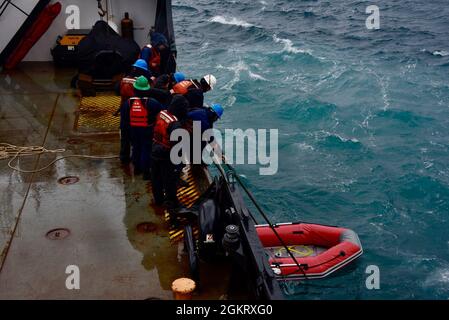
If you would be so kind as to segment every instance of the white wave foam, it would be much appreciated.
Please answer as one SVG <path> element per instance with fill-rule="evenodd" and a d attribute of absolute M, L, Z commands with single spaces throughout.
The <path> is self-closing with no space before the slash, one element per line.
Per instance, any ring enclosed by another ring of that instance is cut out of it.
<path fill-rule="evenodd" d="M 236 64 L 232 65 L 229 67 L 221 67 L 223 68 L 234 72 L 234 78 L 223 87 L 224 90 L 232 90 L 233 86 L 239 82 L 240 80 L 242 70 L 243 71 L 248 69 L 248 66 L 241 60 Z"/>
<path fill-rule="evenodd" d="M 209 42 L 205 42 L 201 47 L 202 50 L 207 49 L 209 46 Z"/>
<path fill-rule="evenodd" d="M 335 134 L 331 134 L 331 136 L 338 138 L 340 141 L 345 143 L 348 142 L 356 143 L 360 143 L 360 141 L 358 139 L 354 138 L 347 138 L 340 136 L 342 135 Z"/>
<path fill-rule="evenodd" d="M 246 28 L 251 27 L 254 25 L 247 22 L 234 17 L 228 17 L 217 15 L 219 16 L 215 16 L 208 21 L 222 24 L 227 25 L 232 25 L 244 27 Z"/>
<path fill-rule="evenodd" d="M 332 137 L 337 139 L 344 143 L 350 142 L 353 143 L 357 144 L 361 142 L 358 139 L 354 138 L 347 138 L 340 135 L 336 133 L 332 133 L 324 130 L 320 130 L 322 131 L 317 132 L 316 137 L 317 140 L 322 140 L 323 138 L 327 138 Z"/>
<path fill-rule="evenodd" d="M 449 283 L 449 269 L 447 268 L 441 268 L 436 270 L 429 276 L 427 278 L 423 283 L 424 287 L 444 286 L 445 288 Z"/>
<path fill-rule="evenodd" d="M 273 39 L 276 43 L 280 43 L 284 45 L 283 51 L 287 52 L 288 53 L 298 54 L 301 53 L 308 53 L 307 51 L 302 49 L 296 48 L 291 40 L 289 39 L 280 38 L 275 34 L 274 36 L 273 34 Z"/>
<path fill-rule="evenodd" d="M 227 67 L 220 65 L 217 66 L 218 69 L 225 69 L 233 72 L 234 76 L 232 80 L 227 83 L 222 89 L 227 90 L 232 90 L 233 86 L 239 82 L 240 81 L 242 72 L 246 71 L 251 79 L 256 80 L 258 80 L 269 81 L 261 75 L 255 73 L 251 71 L 249 66 L 242 60 L 239 61 L 239 62 Z"/>
<path fill-rule="evenodd" d="M 390 78 L 387 76 L 381 76 L 375 71 L 369 68 L 364 69 L 370 74 L 374 75 L 376 77 L 378 84 L 380 88 L 380 93 L 382 94 L 382 98 L 384 105 L 382 109 L 383 111 L 387 111 L 390 107 L 389 86 L 390 82 Z"/>
<path fill-rule="evenodd" d="M 267 79 L 262 76 L 258 74 L 254 73 L 248 69 L 248 73 L 251 79 L 257 80 L 268 81 Z"/>
<path fill-rule="evenodd" d="M 305 151 L 313 151 L 315 150 L 314 147 L 305 143 L 296 143 L 296 145 L 300 150 Z"/>
<path fill-rule="evenodd" d="M 439 56 L 444 57 L 449 56 L 449 52 L 448 51 L 440 50 L 436 50 L 438 51 L 434 51 L 432 54 L 435 56 Z"/>

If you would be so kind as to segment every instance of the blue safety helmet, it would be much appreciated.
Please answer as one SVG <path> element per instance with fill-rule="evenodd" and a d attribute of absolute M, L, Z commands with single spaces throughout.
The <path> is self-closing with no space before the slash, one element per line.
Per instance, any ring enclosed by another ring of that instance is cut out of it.
<path fill-rule="evenodd" d="M 217 114 L 218 118 L 221 118 L 224 112 L 224 108 L 219 104 L 213 104 L 211 107 L 212 110 Z"/>
<path fill-rule="evenodd" d="M 142 70 L 148 71 L 148 65 L 146 61 L 142 59 L 138 59 L 133 66 L 137 68 L 144 69 Z"/>
<path fill-rule="evenodd" d="M 180 72 L 176 72 L 174 75 L 174 80 L 175 78 L 176 83 L 179 83 L 185 80 L 185 76 L 184 73 Z"/>

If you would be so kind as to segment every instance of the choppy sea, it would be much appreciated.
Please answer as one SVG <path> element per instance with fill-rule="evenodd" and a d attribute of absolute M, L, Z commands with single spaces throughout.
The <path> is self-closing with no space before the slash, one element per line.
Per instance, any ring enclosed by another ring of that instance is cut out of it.
<path fill-rule="evenodd" d="M 284 286 L 290 299 L 449 299 L 449 8 L 447 0 L 359 1 L 282 0 L 244 1 L 220 0 L 174 0 L 174 17 L 180 69 L 195 79 L 207 73 L 216 74 L 219 83 L 215 91 L 207 95 L 207 103 L 222 103 L 227 111 L 217 128 L 279 128 L 279 172 L 273 176 L 260 176 L 258 166 L 236 166 L 245 181 L 274 222 L 303 221 L 343 226 L 355 230 L 363 243 L 365 254 L 354 266 L 328 279 Z M 367 5 L 376 4 L 380 10 L 380 30 L 368 30 L 365 25 Z M 368 290 L 365 285 L 366 267 L 377 265 L 380 271 L 380 290 Z"/>

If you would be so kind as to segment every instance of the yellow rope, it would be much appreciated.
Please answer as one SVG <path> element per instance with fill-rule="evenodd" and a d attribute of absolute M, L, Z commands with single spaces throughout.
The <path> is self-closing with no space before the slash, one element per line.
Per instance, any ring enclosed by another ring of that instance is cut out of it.
<path fill-rule="evenodd" d="M 14 161 L 21 157 L 28 156 L 33 156 L 45 154 L 61 154 L 66 152 L 66 149 L 56 149 L 52 150 L 39 146 L 27 146 L 25 147 L 12 145 L 7 143 L 0 143 L 0 160 L 10 159 L 7 164 L 9 168 L 15 171 L 23 173 L 38 173 L 43 171 L 47 169 L 59 161 L 69 158 L 94 159 L 103 159 L 103 160 L 120 158 L 117 156 L 100 156 L 78 155 L 70 155 L 64 156 L 57 158 L 45 166 L 39 169 L 33 170 L 24 170 L 17 166 L 13 166 Z"/>

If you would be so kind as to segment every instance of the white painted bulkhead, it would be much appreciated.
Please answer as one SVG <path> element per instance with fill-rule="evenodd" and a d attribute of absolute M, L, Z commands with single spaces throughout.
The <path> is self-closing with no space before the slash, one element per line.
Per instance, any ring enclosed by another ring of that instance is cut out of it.
<path fill-rule="evenodd" d="M 72 12 L 68 7 L 76 5 L 79 9 L 79 15 L 80 29 L 90 29 L 97 21 L 101 19 L 98 13 L 97 0 L 59 0 L 62 5 L 62 10 L 49 29 L 29 52 L 24 61 L 52 61 L 50 49 L 55 46 L 56 42 L 58 36 L 63 35 L 67 32 L 66 22 L 73 19 Z M 108 21 L 117 26 L 120 33 L 121 21 L 124 17 L 125 12 L 129 12 L 131 18 L 134 22 L 134 36 L 137 43 L 142 46 L 148 43 L 148 34 L 149 30 L 154 24 L 156 18 L 157 0 L 107 0 L 108 14 Z M 10 5 L 5 12 L 0 18 L 0 51 L 4 49 L 14 35 L 26 19 L 25 15 L 14 7 Z M 13 0 L 11 1 L 27 13 L 31 12 L 38 0 Z M 106 0 L 103 0 L 103 8 L 106 9 Z M 58 1 L 52 1 L 53 4 Z"/>

